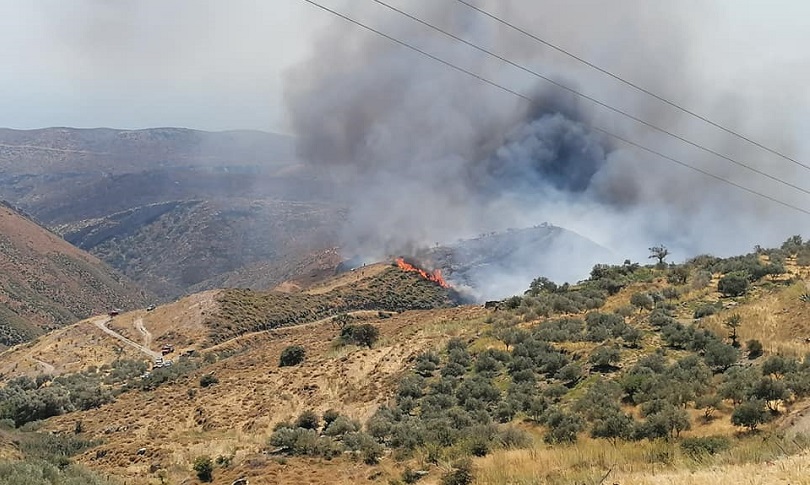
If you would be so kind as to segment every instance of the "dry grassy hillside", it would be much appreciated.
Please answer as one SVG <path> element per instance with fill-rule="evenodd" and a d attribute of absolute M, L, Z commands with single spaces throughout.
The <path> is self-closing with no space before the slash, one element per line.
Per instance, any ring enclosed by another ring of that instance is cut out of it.
<path fill-rule="evenodd" d="M 437 484 L 450 474 L 460 480 L 464 457 L 470 457 L 475 484 L 583 483 L 660 484 L 805 483 L 801 470 L 810 462 L 810 407 L 810 365 L 801 359 L 810 351 L 810 303 L 802 257 L 761 254 L 739 259 L 698 259 L 686 265 L 659 268 L 630 265 L 596 268 L 589 280 L 575 287 L 560 287 L 538 279 L 524 296 L 504 300 L 496 311 L 473 306 L 389 312 L 363 305 L 447 304 L 434 285 L 386 265 L 373 266 L 288 293 L 233 291 L 203 293 L 154 310 L 125 313 L 108 323 L 109 329 L 154 350 L 167 341 L 177 344 L 174 371 L 154 370 L 149 378 L 134 376 L 117 381 L 115 398 L 95 407 L 51 418 L 43 426 L 64 436 L 78 435 L 92 444 L 73 459 L 88 467 L 134 484 L 199 483 L 191 466 L 200 455 L 214 459 L 214 484 L 248 476 L 251 483 L 414 483 Z M 71 356 L 53 338 L 83 349 L 119 344 L 90 321 L 0 356 L 0 364 L 48 357 L 65 376 L 81 367 L 67 365 Z M 739 392 L 758 393 L 756 380 L 791 390 L 773 396 L 753 432 L 732 419 L 749 397 L 722 397 L 723 387 L 748 372 L 755 378 Z M 331 425 L 309 432 L 301 420 L 310 409 L 318 420 L 336 409 L 350 431 L 359 422 L 362 431 L 333 432 Z M 367 348 L 349 343 L 344 328 L 366 324 L 379 330 L 379 339 Z M 282 354 L 291 347 L 302 347 L 305 357 L 299 365 L 281 366 Z M 724 282 L 747 271 L 752 275 L 742 292 L 732 294 Z M 732 348 L 729 323 L 739 314 L 736 336 L 741 348 Z M 190 348 L 198 350 L 191 358 L 177 359 L 177 352 Z M 763 355 L 754 353 L 751 339 L 762 341 Z M 354 451 L 349 439 L 371 439 Z M 604 426 L 605 411 L 615 413 L 611 426 Z M 108 349 L 100 360 L 123 358 Z M 707 406 L 700 401 L 701 394 L 718 398 Z M 283 441 L 296 432 L 296 442 Z M 82 333 L 92 345 L 81 344 Z"/>
<path fill-rule="evenodd" d="M 115 307 L 131 308 L 143 304 L 147 295 L 127 279 L 118 274 L 94 257 L 70 245 L 63 240 L 7 206 L 0 206 L 0 348 L 27 340 L 44 332 Z"/>
<path fill-rule="evenodd" d="M 33 377 L 40 373 L 65 374 L 81 372 L 93 367 L 100 367 L 117 359 L 145 359 L 144 354 L 103 332 L 96 324 L 110 320 L 105 316 L 96 316 L 56 330 L 27 343 L 16 346 L 0 353 L 0 375 L 9 378 L 24 375 Z M 200 348 L 208 333 L 203 321 L 216 305 L 216 290 L 190 296 L 173 303 L 161 306 L 150 312 L 142 309 L 122 314 L 109 321 L 106 325 L 122 335 L 157 351 L 165 343 L 171 343 L 177 346 L 177 353 L 188 348 Z M 139 326 L 148 332 L 148 338 L 139 330 Z"/>
<path fill-rule="evenodd" d="M 352 346 L 335 349 L 332 344 L 340 330 L 330 321 L 273 330 L 244 337 L 217 347 L 219 361 L 192 373 L 173 384 L 148 392 L 131 392 L 121 396 L 116 402 L 77 416 L 68 414 L 52 421 L 48 428 L 56 430 L 70 430 L 79 418 L 89 436 L 104 439 L 102 445 L 87 452 L 79 459 L 88 466 L 145 483 L 156 476 L 148 471 L 155 466 L 169 471 L 172 483 L 186 480 L 190 462 L 199 454 L 234 456 L 235 467 L 222 476 L 222 482 L 248 472 L 256 480 L 266 479 L 268 483 L 298 483 L 302 473 L 308 483 L 372 483 L 373 468 L 343 459 L 314 464 L 307 460 L 284 463 L 261 454 L 273 425 L 280 421 L 292 419 L 305 409 L 312 408 L 320 412 L 337 407 L 353 418 L 363 421 L 383 402 L 391 397 L 398 379 L 416 355 L 426 349 L 439 348 L 450 336 L 473 336 L 486 313 L 481 308 L 471 308 L 407 312 L 387 318 L 366 320 L 381 330 L 381 340 L 372 350 Z M 278 368 L 280 352 L 289 345 L 302 345 L 308 355 L 303 365 L 287 368 Z M 211 372 L 220 382 L 207 388 L 201 388 L 199 378 Z M 135 452 L 142 447 L 148 450 L 143 456 Z"/>

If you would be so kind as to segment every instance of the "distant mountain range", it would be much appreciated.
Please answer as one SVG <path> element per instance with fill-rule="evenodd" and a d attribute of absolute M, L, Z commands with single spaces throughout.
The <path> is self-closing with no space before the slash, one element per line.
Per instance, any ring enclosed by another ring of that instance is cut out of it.
<path fill-rule="evenodd" d="M 98 257 L 165 301 L 195 291 L 226 286 L 268 288 L 312 270 L 317 274 L 338 263 L 335 251 L 345 214 L 344 204 L 330 179 L 294 159 L 294 138 L 283 135 L 251 131 L 209 132 L 175 128 L 134 130 L 50 128 L 25 131 L 0 129 L 0 196 L 74 245 Z M 521 292 L 533 278 L 542 275 L 561 281 L 583 277 L 595 262 L 613 258 L 605 248 L 560 227 L 542 226 L 487 235 L 444 247 L 432 248 L 428 253 L 455 283 L 472 287 L 477 298 L 497 298 Z"/>
<path fill-rule="evenodd" d="M 253 131 L 209 132 L 175 128 L 134 130 L 50 128 L 25 131 L 0 129 L 0 197 L 16 205 L 73 244 L 96 255 L 161 297 L 170 298 L 195 290 L 216 286 L 224 280 L 244 282 L 240 270 L 252 275 L 257 267 L 277 265 L 282 259 L 294 259 L 335 246 L 337 228 L 343 216 L 340 205 L 333 202 L 331 184 L 293 159 L 293 139 L 287 136 Z M 279 273 L 277 277 L 263 278 L 270 286 L 292 275 Z"/>

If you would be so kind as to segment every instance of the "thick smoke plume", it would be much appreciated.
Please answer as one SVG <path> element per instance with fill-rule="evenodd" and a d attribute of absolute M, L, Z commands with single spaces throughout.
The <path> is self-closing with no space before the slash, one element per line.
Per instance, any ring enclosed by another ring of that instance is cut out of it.
<path fill-rule="evenodd" d="M 773 244 L 800 230 L 796 213 L 613 140 L 591 128 L 598 125 L 741 184 L 796 202 L 799 198 L 770 181 L 601 109 L 369 2 L 356 2 L 341 8 L 357 18 L 436 55 L 532 97 L 531 104 L 338 19 L 315 43 L 312 57 L 287 74 L 286 97 L 301 157 L 334 175 L 350 207 L 342 246 L 348 255 L 361 255 L 371 259 L 512 227 L 525 227 L 547 222 L 573 230 L 611 250 L 616 259 L 646 259 L 648 246 L 662 242 L 670 247 L 679 260 L 705 251 L 720 254 L 750 250 L 754 244 Z M 688 9 L 652 11 L 647 3 L 626 2 L 604 13 L 604 5 L 563 2 L 492 2 L 480 5 L 617 71 L 636 82 L 688 104 L 701 101 L 698 74 L 691 78 L 693 56 L 680 13 Z M 393 3 L 397 6 L 463 37 L 666 128 L 781 177 L 798 177 L 790 168 L 756 150 L 587 69 L 449 0 Z M 570 261 L 555 268 L 555 279 L 582 279 L 598 254 L 572 254 L 564 242 L 549 249 Z M 762 126 L 740 115 L 752 107 L 734 106 L 734 112 L 707 104 L 699 111 L 736 123 L 740 130 L 754 131 Z M 525 289 L 527 275 L 521 275 L 509 290 Z M 794 150 L 786 136 L 778 148 Z M 699 2 L 687 8 L 705 10 Z"/>

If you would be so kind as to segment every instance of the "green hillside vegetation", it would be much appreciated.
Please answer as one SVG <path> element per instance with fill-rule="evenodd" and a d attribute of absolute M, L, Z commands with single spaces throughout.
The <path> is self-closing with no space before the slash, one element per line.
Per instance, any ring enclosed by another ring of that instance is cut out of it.
<path fill-rule="evenodd" d="M 190 357 L 182 357 L 172 366 L 153 369 L 147 373 L 148 365 L 145 361 L 121 359 L 100 368 L 93 367 L 82 372 L 57 376 L 39 375 L 34 379 L 27 377 L 19 377 L 9 380 L 0 390 L 0 419 L 19 427 L 55 416 L 97 408 L 113 401 L 124 392 L 133 391 L 147 392 L 180 379 L 195 370 L 230 355 L 226 352 L 218 353 L 208 353 L 204 358 Z"/>
<path fill-rule="evenodd" d="M 0 420 L 0 441 L 10 441 L 22 458 L 14 461 L 0 459 L 0 485 L 110 485 L 114 483 L 72 462 L 71 458 L 86 449 L 97 445 L 97 442 L 86 440 L 82 435 L 80 423 L 72 435 L 65 434 L 59 435 L 37 431 L 37 426 L 28 426 L 22 429 L 15 429 L 8 421 Z"/>
<path fill-rule="evenodd" d="M 422 463 L 445 464 L 471 456 L 484 456 L 496 449 L 530 447 L 537 438 L 550 445 L 570 445 L 584 436 L 609 442 L 642 442 L 663 451 L 662 463 L 671 463 L 678 455 L 698 467 L 716 460 L 743 461 L 772 459 L 777 453 L 797 453 L 810 445 L 806 437 L 759 431 L 763 425 L 779 418 L 793 403 L 810 396 L 810 356 L 765 354 L 759 341 L 738 342 L 736 331 L 742 317 L 727 311 L 722 333 L 692 317 L 696 308 L 710 304 L 707 298 L 716 290 L 728 306 L 744 303 L 755 294 L 774 293 L 794 283 L 785 274 L 785 260 L 810 251 L 810 247 L 792 238 L 783 247 L 725 259 L 702 255 L 681 265 L 642 266 L 628 262 L 619 266 L 597 265 L 588 280 L 576 285 L 557 285 L 545 278 L 536 279 L 524 295 L 505 299 L 488 320 L 489 329 L 474 339 L 451 339 L 446 346 L 420 354 L 401 381 L 394 398 L 363 425 L 343 418 L 307 421 L 311 424 L 281 423 L 269 439 L 269 448 L 290 454 L 332 457 L 349 451 L 374 464 L 388 447 L 400 461 L 418 458 Z M 693 428 L 707 426 L 721 418 L 729 423 L 719 435 L 689 435 Z M 733 456 L 736 449 L 760 446 L 768 451 Z M 730 289 L 727 283 L 730 277 L 744 281 Z M 723 310 L 724 304 L 711 303 L 716 312 Z M 603 311 L 609 302 L 613 311 Z"/>
<path fill-rule="evenodd" d="M 352 311 L 365 310 L 390 311 L 423 310 L 452 306 L 459 303 L 458 296 L 451 290 L 445 289 L 412 273 L 404 272 L 392 267 L 373 277 L 321 294 L 266 292 L 236 289 L 226 291 L 218 298 L 220 310 L 208 320 L 207 325 L 211 327 L 209 341 L 214 344 L 229 340 L 245 333 L 266 330 L 303 323 L 311 322 Z"/>

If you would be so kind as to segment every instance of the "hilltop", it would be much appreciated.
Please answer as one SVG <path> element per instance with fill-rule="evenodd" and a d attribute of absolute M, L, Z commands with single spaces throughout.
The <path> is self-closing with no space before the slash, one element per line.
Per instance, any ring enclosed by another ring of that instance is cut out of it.
<path fill-rule="evenodd" d="M 35 375 L 35 368 L 21 363 L 29 354 L 53 364 L 55 377 L 38 379 L 23 392 L 39 395 L 97 396 L 68 402 L 41 429 L 87 441 L 73 459 L 89 468 L 126 479 L 128 483 L 194 482 L 193 462 L 202 455 L 211 457 L 215 483 L 227 483 L 245 475 L 253 482 L 314 483 L 438 483 L 442 477 L 475 475 L 475 483 L 600 483 L 657 483 L 732 484 L 758 469 L 763 482 L 799 479 L 795 471 L 810 463 L 806 436 L 810 370 L 807 360 L 810 310 L 807 281 L 810 247 L 794 237 L 781 248 L 725 259 L 702 256 L 678 265 L 596 265 L 588 279 L 576 285 L 558 285 L 545 278 L 534 279 L 525 294 L 504 299 L 496 309 L 453 305 L 451 291 L 387 264 L 370 266 L 289 291 L 208 291 L 153 310 L 89 320 L 0 354 L 0 367 L 7 376 Z M 173 342 L 175 366 L 144 373 L 146 357 L 135 346 L 116 353 L 120 341 L 101 331 L 102 326 L 154 351 Z M 360 344 L 360 330 L 376 338 Z M 31 418 L 16 407 L 18 423 Z M 304 361 L 288 361 L 297 348 Z"/>
<path fill-rule="evenodd" d="M 118 307 L 131 308 L 143 305 L 149 296 L 129 280 L 116 272 L 96 258 L 74 247 L 7 205 L 0 205 L 0 348 L 16 344 L 75 321 Z"/>

